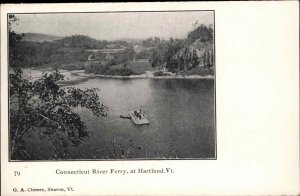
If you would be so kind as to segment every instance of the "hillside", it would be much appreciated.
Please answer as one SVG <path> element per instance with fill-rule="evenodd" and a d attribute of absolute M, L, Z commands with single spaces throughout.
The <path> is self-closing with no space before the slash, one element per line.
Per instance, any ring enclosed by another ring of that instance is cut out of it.
<path fill-rule="evenodd" d="M 38 42 L 42 42 L 46 41 L 49 42 L 63 38 L 61 37 L 55 36 L 43 34 L 31 33 L 25 33 L 23 38 L 22 41 Z"/>
<path fill-rule="evenodd" d="M 115 66 L 119 69 L 126 70 L 123 68 L 130 69 L 136 73 L 140 73 L 154 69 L 165 70 L 176 73 L 182 72 L 187 75 L 196 74 L 208 75 L 213 75 L 214 59 L 213 36 L 213 27 L 201 25 L 188 34 L 185 39 L 174 39 L 164 40 L 157 37 L 139 41 L 139 43 L 129 43 L 124 40 L 106 41 L 108 40 L 97 40 L 84 35 L 75 35 L 62 38 L 41 34 L 26 34 L 22 41 L 18 47 L 19 53 L 22 57 L 21 62 L 24 67 L 57 66 L 58 64 L 61 68 L 70 70 L 79 69 L 83 69 L 91 55 L 97 56 L 98 61 L 103 61 L 96 65 L 94 61 L 95 69 L 91 67 L 91 72 L 99 68 L 99 65 L 104 65 L 105 69 L 111 66 L 120 64 L 121 67 Z M 127 49 L 123 52 L 108 55 L 105 53 L 96 53 L 91 50 L 112 49 L 121 49 L 120 48 Z M 139 63 L 136 67 L 129 63 L 131 60 L 142 60 L 147 61 L 147 67 Z"/>
<path fill-rule="evenodd" d="M 110 47 L 119 48 L 129 48 L 130 44 L 124 41 L 118 40 L 114 41 L 98 40 L 82 35 L 75 35 L 58 39 L 58 37 L 39 34 L 26 34 L 25 36 L 19 44 L 18 49 L 18 53 L 22 56 L 21 62 L 23 67 L 36 67 L 45 66 L 62 65 L 63 67 L 67 66 L 69 70 L 70 69 L 78 69 L 78 68 L 82 69 L 84 61 L 87 61 L 88 57 L 92 53 L 87 51 L 91 49 L 101 49 Z M 47 40 L 56 39 L 56 40 L 43 42 L 47 39 Z"/>
<path fill-rule="evenodd" d="M 193 43 L 188 45 L 188 49 L 191 54 L 195 49 L 197 55 L 199 56 L 197 57 L 203 57 L 203 56 L 206 50 L 207 51 L 211 51 L 215 50 L 213 48 L 213 41 L 211 40 L 212 41 L 201 42 L 200 39 L 198 39 L 193 42 Z"/>

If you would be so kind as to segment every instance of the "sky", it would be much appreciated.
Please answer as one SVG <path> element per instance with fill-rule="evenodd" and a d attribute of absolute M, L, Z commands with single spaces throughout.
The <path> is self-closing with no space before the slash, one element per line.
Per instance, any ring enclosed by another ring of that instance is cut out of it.
<path fill-rule="evenodd" d="M 188 11 L 183 12 L 139 12 L 105 13 L 66 13 L 44 14 L 14 14 L 20 20 L 12 26 L 16 33 L 37 33 L 58 36 L 62 37 L 74 35 L 85 35 L 100 40 L 133 39 L 143 39 L 151 37 L 157 37 L 165 39 L 174 38 L 183 38 L 187 36 L 187 33 L 194 29 L 193 24 L 198 20 L 198 24 L 213 25 L 213 11 Z"/>

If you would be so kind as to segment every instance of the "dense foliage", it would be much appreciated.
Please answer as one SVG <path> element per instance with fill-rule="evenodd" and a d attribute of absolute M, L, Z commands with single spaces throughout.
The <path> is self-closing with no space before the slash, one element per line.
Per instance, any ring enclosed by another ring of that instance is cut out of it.
<path fill-rule="evenodd" d="M 204 25 L 200 25 L 194 30 L 189 33 L 188 34 L 187 39 L 189 43 L 192 43 L 198 39 L 202 42 L 211 41 L 212 41 L 213 37 L 213 30 L 211 26 L 208 27 Z"/>
<path fill-rule="evenodd" d="M 116 53 L 114 54 L 110 54 L 113 56 L 114 62 L 109 64 L 109 65 L 113 65 L 117 64 L 124 63 L 131 61 L 132 61 L 135 55 L 134 49 L 133 48 L 131 44 L 129 47 L 128 45 L 128 49 L 127 47 L 123 52 Z"/>
<path fill-rule="evenodd" d="M 204 66 L 208 68 L 213 66 L 214 53 L 213 50 L 213 29 L 211 25 L 207 26 L 202 24 L 194 27 L 196 28 L 188 33 L 186 39 L 176 39 L 164 40 L 156 37 L 132 42 L 120 40 L 114 41 L 98 40 L 82 35 L 76 35 L 49 42 L 32 42 L 22 41 L 18 47 L 14 47 L 17 51 L 9 53 L 21 56 L 24 58 L 11 58 L 11 62 L 18 60 L 25 67 L 33 67 L 58 65 L 63 69 L 71 70 L 78 69 L 84 69 L 86 61 L 91 54 L 99 61 L 106 66 L 98 67 L 93 64 L 86 68 L 86 71 L 101 74 L 108 74 L 113 75 L 119 73 L 122 75 L 134 74 L 128 69 L 113 70 L 107 66 L 123 64 L 125 69 L 127 64 L 133 60 L 148 59 L 153 68 L 164 69 L 173 72 L 178 72 L 184 70 L 189 70 L 193 69 L 198 65 Z M 99 52 L 92 52 L 87 50 L 104 49 L 109 48 L 124 48 L 124 51 L 120 52 L 107 54 Z M 15 35 L 15 40 L 20 39 L 19 35 Z"/>
<path fill-rule="evenodd" d="M 41 131 L 41 135 L 52 141 L 54 146 L 54 157 L 62 158 L 67 155 L 67 147 L 69 144 L 78 145 L 84 137 L 88 136 L 85 124 L 81 119 L 80 115 L 74 112 L 72 108 L 79 107 L 83 107 L 91 110 L 93 114 L 99 117 L 101 116 L 105 116 L 107 108 L 99 102 L 99 97 L 96 92 L 100 89 L 89 89 L 83 90 L 72 87 L 62 88 L 56 83 L 64 78 L 57 71 L 52 74 L 45 74 L 39 79 L 32 82 L 27 79 L 23 76 L 22 72 L 19 68 L 14 75 L 12 73 L 10 80 L 10 118 L 12 145 L 12 149 L 11 150 L 13 159 L 27 158 L 31 159 L 30 153 L 26 152 L 26 143 L 23 139 L 26 134 L 31 131 Z"/>
<path fill-rule="evenodd" d="M 63 64 L 67 66 L 69 64 L 73 64 L 85 62 L 91 53 L 86 50 L 93 49 L 100 49 L 107 48 L 107 46 L 113 45 L 114 48 L 127 47 L 130 49 L 126 50 L 125 53 L 118 57 L 121 62 L 125 58 L 127 58 L 128 54 L 132 56 L 133 49 L 128 46 L 130 46 L 127 42 L 119 40 L 110 42 L 105 40 L 99 40 L 93 39 L 87 36 L 81 35 L 73 35 L 75 36 L 65 37 L 65 38 L 49 42 L 35 42 L 23 41 L 19 43 L 18 54 L 23 56 L 21 63 L 24 67 L 37 67 L 45 65 L 46 66 L 51 66 L 55 64 Z"/>
<path fill-rule="evenodd" d="M 107 65 L 104 65 L 99 62 L 93 62 L 95 63 L 91 63 L 85 66 L 85 70 L 87 73 L 91 73 L 104 75 L 117 76 L 115 75 L 124 76 L 129 76 L 136 73 L 131 69 L 124 66 L 125 67 L 119 68 L 113 68 Z"/>
<path fill-rule="evenodd" d="M 19 46 L 19 54 L 22 54 L 24 58 L 20 63 L 25 67 L 37 67 L 45 65 L 50 66 L 57 64 L 71 64 L 78 63 L 86 61 L 87 57 L 88 57 L 89 53 L 82 48 L 78 47 L 73 47 L 65 46 L 61 45 L 56 42 L 24 42 L 22 41 Z"/>
<path fill-rule="evenodd" d="M 9 62 L 11 67 L 16 67 L 21 65 L 21 62 L 23 59 L 22 51 L 19 46 L 20 46 L 20 42 L 23 36 L 23 34 L 18 34 L 13 31 L 11 27 L 13 23 L 14 23 L 19 20 L 13 15 L 9 15 L 8 25 L 9 33 Z"/>
<path fill-rule="evenodd" d="M 184 40 L 182 40 L 178 39 L 174 40 L 172 38 L 167 42 L 163 42 L 158 45 L 152 52 L 151 56 L 150 57 L 151 65 L 154 67 L 159 66 L 163 66 L 167 68 L 168 70 L 173 71 L 174 71 L 175 67 L 177 67 L 176 61 L 174 59 L 174 55 L 181 50 L 184 46 Z"/>
<path fill-rule="evenodd" d="M 195 68 L 196 66 L 201 65 L 207 68 L 213 67 L 213 58 L 214 60 L 213 51 L 213 30 L 211 26 L 200 25 L 195 29 L 189 33 L 186 39 L 172 39 L 171 37 L 169 41 L 161 42 L 151 51 L 150 58 L 151 65 L 154 67 L 164 68 L 172 72 L 178 72 L 184 70 L 190 70 Z"/>
<path fill-rule="evenodd" d="M 21 69 L 22 56 L 18 54 L 22 36 L 18 35 L 9 28 L 9 55 L 10 75 L 9 79 L 10 113 L 10 125 L 11 159 L 15 160 L 32 159 L 37 159 L 33 156 L 33 152 L 28 151 L 26 137 L 30 137 L 31 134 L 36 134 L 42 138 L 46 138 L 50 143 L 53 150 L 53 156 L 49 158 L 63 158 L 68 156 L 68 146 L 71 145 L 77 146 L 81 143 L 83 139 L 89 135 L 86 127 L 79 114 L 74 111 L 74 108 L 81 107 L 90 110 L 94 115 L 98 117 L 107 115 L 107 108 L 101 103 L 98 93 L 99 89 L 89 89 L 83 90 L 72 87 L 62 87 L 57 84 L 64 76 L 60 74 L 57 70 L 50 74 L 46 73 L 36 80 L 32 80 L 24 75 Z M 17 20 L 12 14 L 9 25 Z"/>
<path fill-rule="evenodd" d="M 155 47 L 159 44 L 160 44 L 161 41 L 160 38 L 156 37 L 152 38 L 150 38 L 142 41 L 142 45 L 145 47 Z"/>

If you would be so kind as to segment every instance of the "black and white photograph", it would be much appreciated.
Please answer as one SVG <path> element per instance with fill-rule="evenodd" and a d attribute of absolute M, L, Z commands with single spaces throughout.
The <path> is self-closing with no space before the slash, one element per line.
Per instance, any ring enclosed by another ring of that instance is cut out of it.
<path fill-rule="evenodd" d="M 235 2 L 200 1 L 196 2 L 51 3 L 0 4 L 1 48 L 0 84 L 1 98 L 1 184 L 0 195 L 215 195 L 299 195 L 299 15 L 299 1 L 241 1 Z"/>
<path fill-rule="evenodd" d="M 216 128 L 215 79 L 214 10 L 198 10 L 196 11 L 124 12 L 62 13 L 42 13 L 8 14 L 9 88 L 9 160 L 14 161 L 39 160 L 145 160 L 157 159 L 161 160 L 200 159 L 216 159 Z"/>

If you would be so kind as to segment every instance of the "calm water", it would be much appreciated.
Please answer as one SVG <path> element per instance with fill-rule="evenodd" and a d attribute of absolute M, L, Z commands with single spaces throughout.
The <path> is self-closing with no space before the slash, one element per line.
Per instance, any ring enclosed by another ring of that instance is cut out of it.
<path fill-rule="evenodd" d="M 101 90 L 100 95 L 102 103 L 109 107 L 108 117 L 98 118 L 94 117 L 90 112 L 84 109 L 78 109 L 92 134 L 88 140 L 77 148 L 70 150 L 70 157 L 80 159 L 101 158 L 123 158 L 121 157 L 133 158 L 215 158 L 215 153 L 214 102 L 214 80 L 172 79 L 105 79 L 95 78 L 73 86 L 84 89 L 96 87 Z M 129 119 L 123 119 L 118 116 L 122 115 L 126 115 L 129 110 L 137 110 L 141 108 L 146 113 L 151 125 L 136 125 Z"/>

